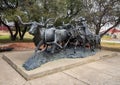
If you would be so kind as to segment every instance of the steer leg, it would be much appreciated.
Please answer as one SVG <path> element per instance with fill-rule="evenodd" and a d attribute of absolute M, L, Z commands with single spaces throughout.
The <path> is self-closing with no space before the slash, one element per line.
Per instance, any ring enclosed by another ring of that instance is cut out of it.
<path fill-rule="evenodd" d="M 55 53 L 55 51 L 56 45 L 54 44 L 53 43 L 51 53 Z"/>
<path fill-rule="evenodd" d="M 76 53 L 77 46 L 78 44 L 78 40 L 76 40 L 74 49 L 74 53 Z"/>
<path fill-rule="evenodd" d="M 40 46 L 43 44 L 43 40 L 41 40 L 38 44 L 36 48 L 35 47 L 35 52 L 37 52 L 38 51 Z"/>
<path fill-rule="evenodd" d="M 62 49 L 63 47 L 59 44 L 58 43 L 60 39 L 59 37 L 60 37 L 59 33 L 55 32 L 54 37 L 54 41 L 53 41 L 51 53 L 54 53 L 56 48 L 56 46 Z"/>

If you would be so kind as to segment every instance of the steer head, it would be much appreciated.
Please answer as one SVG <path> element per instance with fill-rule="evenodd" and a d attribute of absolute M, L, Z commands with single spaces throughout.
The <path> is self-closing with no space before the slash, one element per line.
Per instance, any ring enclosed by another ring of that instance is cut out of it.
<path fill-rule="evenodd" d="M 47 27 L 47 25 L 49 22 L 55 20 L 52 18 L 47 19 L 44 23 L 43 21 L 41 22 L 36 22 L 36 21 L 24 23 L 21 18 L 20 16 L 16 16 L 22 25 L 29 26 L 30 26 L 30 28 L 29 32 L 31 35 L 35 35 L 36 34 L 38 29 L 45 27 Z"/>
<path fill-rule="evenodd" d="M 35 21 L 31 22 L 24 23 L 21 18 L 20 16 L 16 16 L 20 22 L 20 24 L 24 25 L 25 26 L 30 26 L 29 32 L 32 36 L 33 35 L 37 32 L 37 29 L 43 27 L 45 25 L 41 22 L 39 23 Z"/>
<path fill-rule="evenodd" d="M 39 23 L 35 21 L 33 22 L 31 22 L 31 26 L 30 27 L 29 32 L 31 35 L 35 35 L 37 33 L 38 29 L 42 28 L 43 27 L 42 23 Z"/>

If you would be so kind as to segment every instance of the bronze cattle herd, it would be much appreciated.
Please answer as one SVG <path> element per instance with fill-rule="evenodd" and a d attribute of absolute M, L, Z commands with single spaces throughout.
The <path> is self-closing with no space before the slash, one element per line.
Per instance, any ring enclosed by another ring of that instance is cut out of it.
<path fill-rule="evenodd" d="M 86 47 L 90 48 L 91 51 L 94 51 L 96 47 L 97 48 L 101 48 L 100 43 L 101 39 L 100 35 L 93 34 L 88 27 L 85 19 L 86 18 L 80 17 L 77 19 L 75 19 L 71 20 L 75 22 L 75 24 L 72 24 L 70 20 L 70 23 L 64 24 L 64 21 L 63 24 L 61 26 L 55 27 L 52 23 L 52 25 L 48 23 L 50 22 L 56 20 L 51 18 L 46 20 L 46 22 L 36 22 L 36 21 L 25 23 L 21 20 L 20 16 L 17 16 L 17 17 L 19 20 L 21 24 L 30 26 L 29 33 L 34 36 L 33 40 L 36 46 L 35 52 L 40 51 L 47 51 L 48 48 L 51 49 L 51 53 L 59 52 L 60 51 L 67 48 L 67 47 L 72 46 L 74 49 L 74 54 L 76 51 L 75 52 L 76 48 L 76 47 L 80 47 L 84 48 L 84 52 L 86 48 Z M 38 48 L 40 47 L 43 46 L 43 48 L 42 49 Z"/>
<path fill-rule="evenodd" d="M 64 21 L 62 25 L 57 27 L 53 25 L 49 24 L 49 22 L 54 21 L 55 23 L 56 19 L 51 19 L 53 18 L 48 19 L 44 22 L 36 22 L 36 21 L 25 23 L 21 20 L 20 16 L 17 16 L 17 17 L 21 23 L 21 24 L 26 25 L 28 25 L 30 27 L 29 32 L 31 34 L 34 36 L 33 40 L 36 46 L 35 52 L 40 51 L 47 51 L 48 47 L 49 48 L 51 49 L 51 53 L 54 53 L 62 50 L 68 48 L 66 47 L 72 46 L 74 49 L 74 54 L 76 51 L 75 52 L 76 48 L 76 47 L 80 47 L 84 48 L 84 52 L 86 47 L 86 46 L 90 48 L 91 51 L 94 51 L 96 47 L 97 48 L 101 48 L 100 43 L 101 38 L 100 35 L 93 34 L 88 27 L 85 19 L 86 18 L 80 17 L 77 19 L 72 19 L 69 23 L 65 24 L 64 25 Z M 13 9 L 15 9 L 18 5 L 18 0 L 15 0 L 14 4 L 12 1 L 12 3 L 7 0 L 2 0 L 0 4 L 0 10 Z M 76 22 L 73 24 L 70 22 L 72 21 Z M 42 49 L 38 48 L 40 47 L 43 46 L 43 48 Z"/>

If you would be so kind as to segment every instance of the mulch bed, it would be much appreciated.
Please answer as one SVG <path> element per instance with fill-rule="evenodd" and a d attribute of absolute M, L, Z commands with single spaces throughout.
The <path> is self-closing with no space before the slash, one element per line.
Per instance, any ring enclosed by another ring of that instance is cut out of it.
<path fill-rule="evenodd" d="M 1 47 L 0 50 L 0 52 L 9 51 L 11 51 L 15 48 L 7 47 Z"/>
<path fill-rule="evenodd" d="M 27 50 L 31 50 L 35 49 L 35 47 L 34 43 L 30 42 L 30 43 L 21 42 L 19 43 L 12 43 L 0 45 L 0 52 L 9 51 L 21 51 L 24 50 L 22 51 Z"/>

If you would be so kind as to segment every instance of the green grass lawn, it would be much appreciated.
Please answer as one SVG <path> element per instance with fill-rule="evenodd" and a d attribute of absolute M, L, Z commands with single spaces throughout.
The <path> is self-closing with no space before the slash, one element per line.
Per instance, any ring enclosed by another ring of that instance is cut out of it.
<path fill-rule="evenodd" d="M 118 43 L 113 43 L 101 42 L 101 44 L 103 47 L 107 47 L 120 49 L 120 44 Z"/>
<path fill-rule="evenodd" d="M 9 40 L 10 38 L 10 36 L 8 35 L 1 35 L 0 38 L 0 40 Z"/>
<path fill-rule="evenodd" d="M 104 35 L 102 38 L 102 40 L 110 40 L 112 38 L 110 36 Z"/>
<path fill-rule="evenodd" d="M 9 36 L 0 36 L 0 43 L 4 43 L 2 44 L 6 43 L 19 42 L 32 42 L 32 38 L 24 38 L 23 40 L 19 40 L 18 38 L 14 41 L 11 40 Z"/>
<path fill-rule="evenodd" d="M 113 51 L 117 50 L 115 51 L 120 51 L 120 44 L 119 43 L 107 42 L 101 42 L 101 46 L 104 48 L 109 48 L 109 50 L 115 50 Z M 110 36 L 105 35 L 105 36 L 102 37 L 102 40 L 112 40 Z"/>
<path fill-rule="evenodd" d="M 0 43 L 4 43 L 2 44 L 6 43 L 19 42 L 32 42 L 33 36 L 28 34 L 29 33 L 26 33 L 23 40 L 19 40 L 18 36 L 17 35 L 17 39 L 14 41 L 11 40 L 10 37 L 9 33 L 4 33 L 6 34 L 2 33 L 4 34 L 1 33 L 0 38 Z"/>
<path fill-rule="evenodd" d="M 120 50 L 120 44 L 119 43 L 115 43 L 109 42 L 111 43 L 107 42 L 101 42 L 101 45 L 104 47 L 115 48 Z M 103 36 L 102 40 L 111 40 L 111 37 L 106 35 L 104 36 Z"/>

